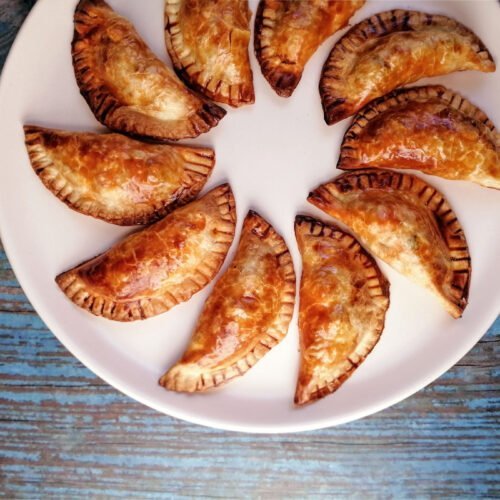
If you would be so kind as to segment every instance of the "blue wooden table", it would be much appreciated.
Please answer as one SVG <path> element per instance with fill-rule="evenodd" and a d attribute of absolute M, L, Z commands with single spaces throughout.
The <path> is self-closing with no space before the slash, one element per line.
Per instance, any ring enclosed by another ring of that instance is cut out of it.
<path fill-rule="evenodd" d="M 403 402 L 372 417 L 335 428 L 293 435 L 257 436 L 211 430 L 167 417 L 136 403 L 101 381 L 65 350 L 34 312 L 19 286 L 0 246 L 0 495 L 9 498 L 77 498 L 81 496 L 159 498 L 183 497 L 276 498 L 335 497 L 438 497 L 470 498 L 499 496 L 499 387 L 500 321 L 496 322 L 478 345 L 457 365 L 429 387 Z M 35 0 L 0 0 L 0 63 L 1 65 L 20 24 Z"/>

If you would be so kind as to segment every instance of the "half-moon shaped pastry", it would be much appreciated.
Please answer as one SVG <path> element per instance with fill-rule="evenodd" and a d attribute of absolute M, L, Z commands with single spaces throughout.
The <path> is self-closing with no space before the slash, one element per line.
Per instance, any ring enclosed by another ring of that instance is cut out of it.
<path fill-rule="evenodd" d="M 234 236 L 236 214 L 233 196 L 229 185 L 225 184 L 214 189 L 198 200 L 179 208 L 151 226 L 130 235 L 104 253 L 58 276 L 55 280 L 64 293 L 77 305 L 97 316 L 101 316 L 118 321 L 130 321 L 149 318 L 164 312 L 176 305 L 187 300 L 211 281 L 220 269 Z"/>
<path fill-rule="evenodd" d="M 355 169 L 365 167 L 382 167 L 420 170 L 426 173 L 454 180 L 469 180 L 485 186 L 500 189 L 500 136 L 493 124 L 483 112 L 458 94 L 441 86 L 427 86 L 397 90 L 368 104 L 356 117 L 344 136 L 338 168 L 343 169 Z"/>
<path fill-rule="evenodd" d="M 432 291 L 441 301 L 449 313 L 456 318 L 460 317 L 467 304 L 471 270 L 471 262 L 465 235 L 455 214 L 441 193 L 418 177 L 380 169 L 364 169 L 346 173 L 323 185 L 309 195 L 308 201 L 350 227 L 369 250 L 408 278 Z"/>
<path fill-rule="evenodd" d="M 204 391 L 218 386 L 245 373 L 285 336 L 293 313 L 295 296 L 295 274 L 290 254 L 284 241 L 264 219 L 254 212 L 249 212 L 244 222 L 240 241 L 235 257 L 229 268 L 216 284 L 204 307 L 189 345 L 181 359 L 158 382 L 167 389 L 182 392 Z"/>
<path fill-rule="evenodd" d="M 333 48 L 323 68 L 320 84 L 320 91 L 326 124 L 333 124 L 357 112 L 368 102 L 389 92 L 396 88 L 423 78 L 447 74 L 455 71 L 474 70 L 485 72 L 495 72 L 495 64 L 490 53 L 480 39 L 470 30 L 456 21 L 445 16 L 428 14 L 414 11 L 394 10 L 377 14 L 356 25 L 343 36 Z"/>
<path fill-rule="evenodd" d="M 248 7 L 248 0 L 165 0 L 165 27 L 166 45 L 176 71 L 187 85 L 215 101 L 225 103 L 236 107 L 254 102 L 253 77 L 248 54 L 248 48 L 250 37 L 250 29 L 249 25 L 251 13 Z"/>
<path fill-rule="evenodd" d="M 164 145 L 146 144 L 119 134 L 102 134 L 70 132 L 30 126 L 24 126 L 26 145 L 33 168 L 45 186 L 64 203 L 76 211 L 119 225 L 147 224 L 163 217 L 175 208 L 192 200 L 203 188 L 214 166 L 215 155 L 212 149 Z"/>
<path fill-rule="evenodd" d="M 104 0 L 81 0 L 76 8 L 74 20 L 75 28 L 72 49 L 74 70 L 80 90 L 97 119 L 110 129 L 131 135 L 163 141 L 195 137 L 215 126 L 226 113 L 223 109 L 199 97 L 186 88 L 169 68 L 155 56 L 141 38 L 131 23 L 111 9 Z"/>
<path fill-rule="evenodd" d="M 332 225 L 327 225 L 311 217 L 297 216 L 295 224 L 295 231 L 303 263 L 300 291 L 299 326 L 301 361 L 294 403 L 301 405 L 315 401 L 335 391 L 349 378 L 377 344 L 384 327 L 385 315 L 389 305 L 389 284 L 373 259 L 352 236 Z"/>
<path fill-rule="evenodd" d="M 255 52 L 263 74 L 277 94 L 283 97 L 289 97 L 293 93 L 301 78 L 305 65 L 321 44 L 329 37 L 347 25 L 349 18 L 366 2 L 363 0 L 260 0 L 255 23 Z"/>

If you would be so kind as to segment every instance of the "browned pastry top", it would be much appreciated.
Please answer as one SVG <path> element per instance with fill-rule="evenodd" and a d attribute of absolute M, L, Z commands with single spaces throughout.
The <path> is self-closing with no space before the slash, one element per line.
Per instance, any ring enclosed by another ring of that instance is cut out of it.
<path fill-rule="evenodd" d="M 320 90 L 326 123 L 333 124 L 355 113 L 370 101 L 387 93 L 396 88 L 425 77 L 436 76 L 464 70 L 495 71 L 495 64 L 490 54 L 482 42 L 474 33 L 458 22 L 446 16 L 426 14 L 422 12 L 401 10 L 393 10 L 376 14 L 353 27 L 333 48 L 323 68 L 320 84 Z"/>

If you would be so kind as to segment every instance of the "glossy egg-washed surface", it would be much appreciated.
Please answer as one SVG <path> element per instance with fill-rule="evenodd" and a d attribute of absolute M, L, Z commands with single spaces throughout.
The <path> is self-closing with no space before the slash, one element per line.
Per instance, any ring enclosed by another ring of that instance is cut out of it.
<path fill-rule="evenodd" d="M 426 173 L 454 180 L 469 180 L 487 187 L 500 188 L 500 136 L 493 124 L 483 112 L 458 94 L 441 86 L 427 86 L 398 90 L 371 103 L 361 110 L 346 133 L 342 145 L 338 167 L 342 169 L 354 169 L 362 167 L 384 167 L 416 169 Z"/>
<path fill-rule="evenodd" d="M 57 282 L 66 295 L 77 305 L 96 315 L 119 321 L 130 321 L 143 319 L 159 314 L 188 299 L 211 281 L 221 267 L 234 236 L 236 214 L 232 192 L 227 184 L 212 190 L 202 198 L 174 211 L 158 222 L 147 228 L 130 235 L 106 252 L 58 276 Z"/>
<path fill-rule="evenodd" d="M 295 398 L 296 405 L 310 403 L 335 391 L 351 376 L 377 343 L 384 327 L 385 314 L 389 305 L 389 284 L 372 258 L 353 237 L 338 228 L 309 217 L 298 216 L 295 223 L 295 231 L 302 260 L 302 274 L 300 287 L 299 324 L 301 360 Z"/>
<path fill-rule="evenodd" d="M 152 53 L 130 22 L 112 10 L 104 0 L 81 0 L 76 8 L 74 20 L 75 28 L 73 43 L 73 62 L 76 78 L 81 91 L 97 119 L 109 128 L 127 134 L 147 137 L 161 141 L 195 137 L 215 126 L 226 113 L 223 109 L 206 101 L 189 91 L 168 67 Z"/>
<path fill-rule="evenodd" d="M 345 26 L 352 15 L 364 4 L 366 0 L 261 0 L 256 14 L 255 31 L 255 50 L 264 76 L 278 95 L 285 97 L 290 96 L 300 81 L 305 65 L 318 48 L 326 39 Z"/>
<path fill-rule="evenodd" d="M 161 378 L 160 384 L 169 390 L 192 392 L 211 389 L 245 373 L 285 336 L 293 313 L 295 296 L 295 274 L 290 254 L 283 239 L 264 219 L 254 212 L 250 212 L 245 219 L 237 252 L 230 266 L 215 286 L 204 307 L 189 345 L 179 362 Z"/>
<path fill-rule="evenodd" d="M 333 124 L 355 113 L 370 101 L 387 93 L 396 88 L 426 77 L 442 75 L 457 71 L 476 70 L 487 72 L 495 71 L 495 64 L 490 53 L 481 41 L 474 33 L 458 22 L 445 16 L 428 14 L 416 11 L 394 10 L 377 14 L 351 28 L 337 43 L 332 50 L 323 68 L 320 84 L 320 90 L 326 123 Z"/>
<path fill-rule="evenodd" d="M 70 132 L 25 125 L 26 145 L 33 168 L 46 187 L 70 207 L 84 214 L 93 216 L 119 225 L 146 224 L 160 218 L 176 207 L 186 203 L 195 197 L 203 187 L 214 166 L 215 155 L 212 149 L 149 144 L 131 139 L 119 134 L 102 134 Z"/>
<path fill-rule="evenodd" d="M 213 100 L 235 106 L 254 103 L 253 76 L 249 61 L 248 48 L 250 37 L 250 12 L 247 0 L 165 0 L 165 34 L 167 48 L 176 70 L 180 77 L 190 86 Z"/>
<path fill-rule="evenodd" d="M 364 169 L 346 173 L 319 187 L 308 196 L 310 202 L 350 227 L 367 249 L 413 281 L 427 288 L 435 294 L 453 317 L 460 317 L 467 304 L 471 270 L 471 262 L 465 235 L 456 216 L 442 194 L 419 178 L 406 174 L 377 169 Z"/>
<path fill-rule="evenodd" d="M 230 432 L 201 426 L 167 416 L 129 398 L 96 376 L 71 354 L 47 328 L 32 307 L 19 285 L 0 243 L 0 385 L 1 491 L 7 498 L 70 496 L 74 498 L 100 496 L 161 498 L 167 490 L 172 496 L 237 497 L 243 490 L 273 497 L 292 495 L 304 497 L 317 494 L 334 497 L 370 496 L 379 490 L 395 498 L 440 495 L 458 498 L 494 497 L 498 491 L 497 464 L 497 434 L 499 414 L 496 359 L 500 357 L 500 319 L 468 354 L 434 382 L 407 399 L 374 415 L 341 426 L 294 434 L 261 435 Z M 0 0 L 0 67 L 21 22 L 35 0 Z M 77 474 L 74 470 L 85 470 L 87 474 Z"/>

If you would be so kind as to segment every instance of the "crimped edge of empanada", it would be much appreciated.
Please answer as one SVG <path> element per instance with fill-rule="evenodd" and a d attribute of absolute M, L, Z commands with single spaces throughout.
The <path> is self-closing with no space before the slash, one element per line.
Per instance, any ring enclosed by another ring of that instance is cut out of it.
<path fill-rule="evenodd" d="M 219 227 L 214 235 L 217 248 L 205 256 L 203 265 L 207 272 L 197 269 L 198 280 L 191 279 L 191 286 L 184 282 L 178 292 L 162 298 L 147 298 L 129 301 L 117 301 L 110 297 L 93 293 L 78 275 L 78 271 L 82 266 L 87 266 L 94 260 L 98 259 L 102 254 L 86 261 L 74 268 L 57 276 L 55 281 L 68 298 L 75 304 L 93 314 L 113 320 L 125 322 L 146 319 L 167 311 L 176 305 L 186 301 L 203 288 L 214 278 L 222 265 L 233 240 L 236 220 L 235 200 L 229 184 L 222 184 L 205 195 L 215 197 L 220 217 Z"/>
<path fill-rule="evenodd" d="M 456 215 L 447 201 L 439 191 L 418 177 L 408 174 L 389 170 L 366 168 L 345 173 L 330 182 L 323 184 L 309 194 L 308 201 L 318 208 L 325 210 L 334 199 L 336 194 L 340 194 L 348 192 L 359 192 L 372 189 L 407 191 L 415 195 L 419 201 L 429 212 L 436 223 L 442 238 L 448 249 L 453 276 L 450 282 L 450 289 L 454 291 L 452 297 L 445 296 L 440 289 L 436 294 L 441 300 L 450 314 L 455 318 L 460 318 L 468 302 L 471 273 L 471 260 L 465 235 Z"/>
<path fill-rule="evenodd" d="M 243 358 L 232 364 L 217 370 L 206 372 L 197 364 L 176 364 L 160 378 L 159 384 L 169 390 L 180 392 L 203 392 L 210 389 L 214 389 L 244 374 L 285 337 L 294 311 L 296 284 L 295 274 L 292 259 L 288 248 L 284 240 L 269 223 L 256 212 L 251 210 L 245 219 L 242 230 L 242 237 L 245 232 L 250 232 L 269 243 L 274 252 L 285 277 L 284 286 L 281 292 L 282 301 L 278 320 L 263 334 L 256 338 L 251 347 Z"/>
<path fill-rule="evenodd" d="M 147 138 L 158 142 L 173 141 L 188 138 L 194 138 L 216 126 L 226 113 L 224 109 L 194 94 L 192 98 L 199 99 L 200 105 L 196 112 L 182 120 L 176 120 L 176 126 L 171 122 L 166 122 L 131 109 L 118 100 L 96 70 L 92 55 L 95 48 L 91 47 L 86 39 L 86 34 L 105 21 L 95 9 L 103 9 L 113 13 L 115 11 L 103 0 L 80 0 L 76 8 L 74 16 L 74 35 L 72 43 L 72 54 L 74 71 L 80 91 L 98 121 L 112 130 L 140 138 Z"/>
<path fill-rule="evenodd" d="M 178 0 L 165 0 L 165 38 L 167 49 L 172 61 L 176 73 L 189 87 L 215 101 L 237 107 L 255 103 L 255 94 L 252 80 L 248 83 L 234 84 L 220 80 L 213 86 L 211 77 L 207 79 L 201 78 L 202 74 L 207 72 L 207 68 L 197 62 L 190 49 L 184 42 L 184 36 L 179 26 L 178 19 L 182 3 Z M 249 67 L 250 75 L 252 75 L 247 48 L 247 63 Z"/>
<path fill-rule="evenodd" d="M 294 403 L 299 406 L 311 403 L 336 391 L 354 372 L 370 353 L 378 342 L 385 326 L 385 314 L 390 304 L 389 283 L 374 259 L 361 245 L 354 237 L 334 224 L 327 224 L 310 216 L 298 215 L 295 219 L 295 231 L 297 235 L 301 232 L 316 237 L 326 237 L 340 242 L 347 252 L 353 255 L 361 261 L 367 281 L 370 295 L 377 303 L 380 314 L 376 327 L 368 342 L 356 346 L 356 351 L 347 358 L 344 363 L 345 371 L 339 376 L 330 380 L 322 380 L 312 392 L 308 386 L 300 384 L 300 379 L 298 380 L 294 399 Z"/>
<path fill-rule="evenodd" d="M 344 72 L 349 70 L 359 51 L 372 40 L 395 32 L 415 30 L 431 25 L 445 27 L 462 36 L 471 46 L 481 59 L 481 63 L 476 69 L 485 72 L 495 72 L 495 63 L 488 49 L 477 35 L 471 30 L 459 22 L 446 16 L 400 9 L 396 9 L 376 14 L 352 27 L 334 46 L 323 66 L 319 86 L 325 121 L 329 126 L 353 114 L 356 110 L 349 100 L 348 91 L 345 87 Z"/>
<path fill-rule="evenodd" d="M 440 85 L 431 85 L 427 86 L 413 87 L 397 89 L 386 95 L 376 99 L 364 107 L 354 118 L 352 123 L 345 133 L 341 147 L 340 155 L 337 167 L 342 170 L 350 170 L 368 167 L 377 167 L 377 165 L 361 163 L 356 154 L 359 137 L 363 130 L 370 122 L 386 112 L 397 108 L 413 101 L 426 102 L 432 100 L 436 100 L 461 113 L 482 135 L 486 135 L 498 151 L 500 151 L 500 136 L 493 123 L 484 112 L 458 93 Z"/>
<path fill-rule="evenodd" d="M 257 10 L 255 21 L 254 48 L 255 54 L 261 68 L 262 74 L 276 93 L 282 97 L 290 97 L 300 81 L 302 76 L 302 71 L 293 71 L 290 66 L 286 71 L 283 67 L 283 63 L 276 64 L 269 60 L 264 53 L 265 49 L 269 47 L 271 42 L 271 35 L 266 35 L 266 31 L 271 29 L 275 22 L 274 18 L 265 15 L 266 6 L 264 0 L 260 0 Z"/>
<path fill-rule="evenodd" d="M 46 188 L 70 208 L 82 214 L 103 220 L 110 223 L 124 226 L 149 224 L 164 217 L 170 212 L 194 199 L 206 183 L 211 173 L 215 163 L 215 154 L 213 150 L 208 148 L 197 148 L 184 146 L 164 145 L 160 147 L 175 148 L 181 153 L 184 160 L 184 171 L 182 179 L 182 185 L 172 194 L 170 198 L 157 203 L 148 210 L 136 211 L 132 213 L 121 210 L 105 213 L 96 209 L 89 200 L 81 200 L 70 184 L 58 170 L 53 163 L 43 145 L 42 136 L 46 134 L 60 134 L 69 135 L 67 131 L 46 128 L 30 125 L 24 125 L 25 143 L 33 169 Z"/>

